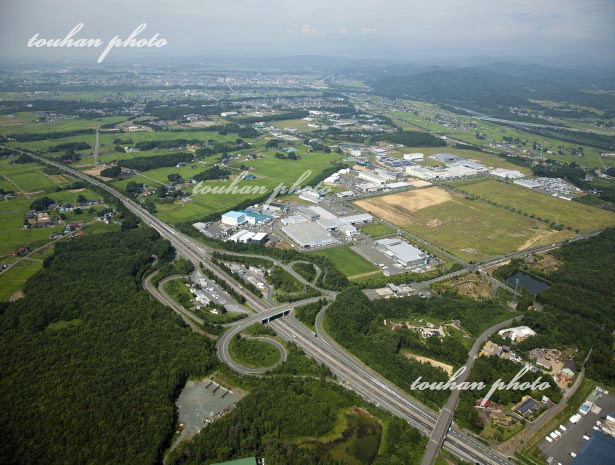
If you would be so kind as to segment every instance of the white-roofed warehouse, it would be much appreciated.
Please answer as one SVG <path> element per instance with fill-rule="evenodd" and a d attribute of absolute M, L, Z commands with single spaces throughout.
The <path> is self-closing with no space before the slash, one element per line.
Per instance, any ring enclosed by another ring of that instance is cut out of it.
<path fill-rule="evenodd" d="M 323 227 L 315 223 L 304 223 L 302 224 L 291 224 L 282 228 L 282 230 L 288 237 L 302 248 L 311 248 L 323 246 L 337 242 Z"/>

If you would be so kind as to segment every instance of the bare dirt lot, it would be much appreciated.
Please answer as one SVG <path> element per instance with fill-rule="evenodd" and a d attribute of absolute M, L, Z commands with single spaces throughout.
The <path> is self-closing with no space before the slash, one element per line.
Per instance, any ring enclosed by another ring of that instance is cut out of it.
<path fill-rule="evenodd" d="M 416 360 L 422 363 L 428 363 L 433 366 L 441 369 L 447 373 L 450 377 L 453 373 L 453 366 L 438 361 L 427 357 L 421 356 L 404 351 L 402 352 L 405 357 L 411 359 Z"/>
<path fill-rule="evenodd" d="M 473 274 L 466 275 L 439 283 L 439 287 L 443 289 L 448 289 L 455 290 L 459 295 L 468 297 L 474 299 L 479 300 L 483 298 L 490 298 L 492 295 L 492 284 L 484 278 Z"/>
<path fill-rule="evenodd" d="M 373 213 L 378 216 L 395 224 L 402 224 L 407 221 L 407 214 L 418 211 L 425 208 L 443 203 L 452 199 L 450 193 L 438 187 L 431 188 L 421 189 L 383 196 L 366 199 L 355 202 L 358 206 Z"/>

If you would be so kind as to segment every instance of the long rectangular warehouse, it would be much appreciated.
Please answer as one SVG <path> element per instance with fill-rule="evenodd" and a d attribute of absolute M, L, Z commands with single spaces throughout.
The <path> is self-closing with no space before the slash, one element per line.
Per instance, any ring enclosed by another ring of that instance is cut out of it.
<path fill-rule="evenodd" d="M 302 248 L 311 248 L 323 246 L 337 242 L 329 232 L 319 225 L 315 223 L 305 223 L 301 224 L 291 224 L 282 228 L 282 231 L 292 240 Z"/>

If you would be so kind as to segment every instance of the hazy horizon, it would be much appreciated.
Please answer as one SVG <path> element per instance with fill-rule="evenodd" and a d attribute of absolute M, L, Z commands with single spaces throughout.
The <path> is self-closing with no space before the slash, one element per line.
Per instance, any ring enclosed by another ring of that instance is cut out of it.
<path fill-rule="evenodd" d="M 419 3 L 396 0 L 384 0 L 376 4 L 361 0 L 350 5 L 345 2 L 316 0 L 312 2 L 269 0 L 240 0 L 229 2 L 200 2 L 196 0 L 179 0 L 172 2 L 136 0 L 128 4 L 115 0 L 103 3 L 87 0 L 77 3 L 67 0 L 26 0 L 18 2 L 5 2 L 0 6 L 2 15 L 0 56 L 5 62 L 26 61 L 95 62 L 107 42 L 116 35 L 124 39 L 142 22 L 148 26 L 138 37 L 149 39 L 155 33 L 169 42 L 165 47 L 146 49 L 112 49 L 104 63 L 176 60 L 238 59 L 260 57 L 278 58 L 310 55 L 359 59 L 383 59 L 403 63 L 460 63 L 485 60 L 577 64 L 612 64 L 615 48 L 615 2 L 610 0 L 516 1 L 489 2 L 485 0 L 465 1 L 440 0 Z M 104 45 L 95 49 L 79 49 L 27 48 L 26 43 L 36 33 L 43 39 L 62 39 L 78 22 L 85 25 L 75 38 L 101 39 Z"/>

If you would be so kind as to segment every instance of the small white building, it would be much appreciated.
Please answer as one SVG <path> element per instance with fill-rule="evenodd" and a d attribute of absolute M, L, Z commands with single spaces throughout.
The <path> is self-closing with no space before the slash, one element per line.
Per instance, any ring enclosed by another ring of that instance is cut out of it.
<path fill-rule="evenodd" d="M 321 200 L 321 194 L 313 190 L 304 190 L 299 196 L 300 199 L 308 201 L 314 203 L 319 203 Z"/>
<path fill-rule="evenodd" d="M 370 171 L 361 171 L 357 174 L 359 178 L 364 180 L 371 184 L 382 185 L 386 183 L 386 179 L 378 174 L 375 173 Z"/>
<path fill-rule="evenodd" d="M 415 161 L 420 161 L 424 160 L 424 154 L 422 153 L 410 153 L 408 154 L 404 154 L 403 158 L 406 160 Z"/>
<path fill-rule="evenodd" d="M 529 337 L 537 334 L 532 329 L 527 326 L 518 326 L 520 327 L 509 328 L 498 331 L 498 334 L 503 338 L 508 338 L 515 342 L 521 342 Z"/>
<path fill-rule="evenodd" d="M 341 224 L 337 227 L 338 233 L 343 234 L 348 237 L 352 237 L 358 234 L 358 230 L 353 225 L 349 224 Z"/>
<path fill-rule="evenodd" d="M 490 169 L 490 174 L 498 178 L 503 179 L 518 179 L 524 177 L 524 174 L 516 170 L 511 170 L 500 168 L 496 168 L 491 170 Z"/>

